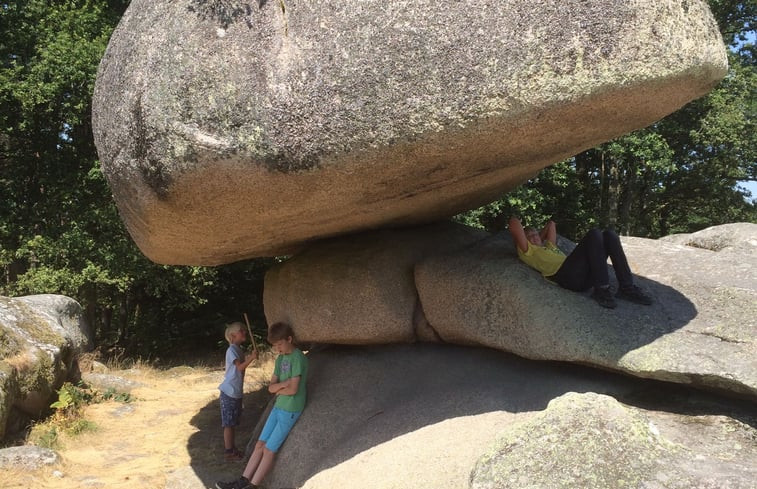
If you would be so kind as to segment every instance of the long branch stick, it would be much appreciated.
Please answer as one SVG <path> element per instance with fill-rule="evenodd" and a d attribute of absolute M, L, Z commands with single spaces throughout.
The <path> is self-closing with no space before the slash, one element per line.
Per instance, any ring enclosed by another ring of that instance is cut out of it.
<path fill-rule="evenodd" d="M 252 343 L 254 351 L 258 352 L 257 346 L 253 335 L 251 330 L 249 321 L 246 313 L 243 313 L 244 319 L 247 326 L 248 331 L 250 339 Z"/>

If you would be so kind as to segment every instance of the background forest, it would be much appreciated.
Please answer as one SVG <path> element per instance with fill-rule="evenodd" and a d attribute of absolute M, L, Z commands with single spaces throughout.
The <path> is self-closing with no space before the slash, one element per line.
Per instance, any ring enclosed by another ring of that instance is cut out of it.
<path fill-rule="evenodd" d="M 160 266 L 147 260 L 133 243 L 122 224 L 99 165 L 91 128 L 91 99 L 97 67 L 111 33 L 128 5 L 128 0 L 31 0 L 0 3 L 0 271 L 0 295 L 11 296 L 55 292 L 75 298 L 83 305 L 99 346 L 104 349 L 151 358 L 214 348 L 222 342 L 222 324 L 248 313 L 258 332 L 263 334 L 262 287 L 264 273 L 276 258 L 250 260 L 218 267 Z M 611 225 L 623 234 L 655 238 L 730 222 L 757 222 L 757 202 L 738 182 L 757 181 L 757 51 L 755 47 L 756 1 L 708 0 L 729 50 L 729 74 L 714 91 L 653 125 L 604 144 L 543 170 L 538 176 L 494 202 L 454 217 L 460 222 L 494 231 L 502 231 L 510 214 L 521 214 L 536 226 L 553 217 L 559 224 L 559 232 L 573 240 L 595 225 Z M 229 2 L 215 0 L 221 9 Z"/>

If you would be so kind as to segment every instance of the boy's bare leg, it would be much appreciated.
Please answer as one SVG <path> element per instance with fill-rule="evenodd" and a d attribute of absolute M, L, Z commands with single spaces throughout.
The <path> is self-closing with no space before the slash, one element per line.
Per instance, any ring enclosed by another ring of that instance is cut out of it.
<path fill-rule="evenodd" d="M 234 427 L 224 427 L 223 430 L 224 445 L 227 450 L 234 448 L 235 438 Z"/>
<path fill-rule="evenodd" d="M 245 468 L 243 472 L 243 475 L 246 479 L 251 480 L 262 460 L 265 448 L 265 444 L 261 441 L 257 441 L 255 447 Z"/>
<path fill-rule="evenodd" d="M 265 447 L 263 449 L 262 458 L 257 469 L 254 474 L 251 480 L 250 478 L 251 483 L 255 485 L 259 485 L 263 480 L 273 466 L 275 456 L 275 452 L 273 452 Z"/>

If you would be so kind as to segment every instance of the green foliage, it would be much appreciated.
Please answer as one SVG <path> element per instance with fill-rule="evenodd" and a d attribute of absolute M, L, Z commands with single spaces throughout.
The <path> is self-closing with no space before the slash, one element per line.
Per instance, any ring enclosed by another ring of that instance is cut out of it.
<path fill-rule="evenodd" d="M 75 385 L 69 382 L 65 382 L 58 391 L 58 400 L 51 404 L 51 408 L 68 413 L 77 412 L 85 405 L 91 403 L 95 396 L 89 389 L 84 388 L 82 384 Z"/>
<path fill-rule="evenodd" d="M 76 385 L 66 381 L 58 391 L 58 399 L 49 406 L 55 410 L 56 414 L 67 418 L 79 417 L 83 408 L 88 405 L 108 401 L 113 401 L 127 403 L 134 401 L 130 393 L 117 391 L 115 388 L 109 388 L 102 393 L 80 381 Z"/>
<path fill-rule="evenodd" d="M 129 403 L 134 401 L 134 399 L 130 393 L 124 392 L 119 392 L 113 388 L 108 388 L 101 396 L 104 401 L 112 400 L 116 402 Z"/>
<path fill-rule="evenodd" d="M 101 402 L 112 401 L 128 403 L 135 399 L 128 393 L 118 392 L 110 387 L 103 394 L 87 386 L 80 382 L 75 385 L 66 381 L 58 391 L 58 399 L 49 406 L 55 411 L 49 419 L 34 426 L 29 436 L 29 440 L 36 445 L 48 448 L 55 449 L 60 447 L 60 435 L 64 433 L 70 436 L 75 436 L 82 433 L 96 430 L 98 426 L 83 417 L 83 409 L 88 405 Z"/>
<path fill-rule="evenodd" d="M 83 305 L 99 346 L 124 348 L 132 355 L 147 356 L 215 347 L 222 339 L 222 325 L 248 314 L 253 324 L 263 326 L 262 287 L 264 273 L 273 260 L 252 260 L 214 268 L 158 266 L 145 258 L 131 240 L 120 219 L 97 158 L 91 127 L 91 98 L 98 64 L 113 30 L 128 4 L 128 0 L 28 0 L 0 2 L 0 149 L 0 296 L 58 292 L 75 298 Z M 736 187 L 736 182 L 757 179 L 755 109 L 757 82 L 754 42 L 756 3 L 727 0 L 709 0 L 726 42 L 732 49 L 729 75 L 714 91 L 654 125 L 594 148 L 546 169 L 530 181 L 486 206 L 456 216 L 457 221 L 494 231 L 503 230 L 511 213 L 523 216 L 525 224 L 538 226 L 549 218 L 557 220 L 560 233 L 575 240 L 593 226 L 610 225 L 625 233 L 654 237 L 734 221 L 757 222 L 757 210 Z M 199 0 L 192 3 L 197 10 L 222 21 L 237 13 L 236 8 Z M 0 337 L 0 345 L 10 345 L 9 338 Z"/>
<path fill-rule="evenodd" d="M 40 293 L 60 293 L 77 299 L 84 307 L 99 346 L 120 345 L 135 355 L 152 355 L 170 350 L 178 342 L 189 342 L 206 347 L 215 344 L 216 333 L 209 326 L 237 319 L 245 312 L 262 324 L 261 294 L 266 260 L 215 268 L 159 266 L 146 259 L 132 242 L 120 219 L 97 158 L 91 130 L 91 99 L 97 67 L 112 31 L 129 1 L 82 0 L 55 2 L 32 0 L 0 3 L 0 24 L 3 34 L 0 44 L 0 202 L 0 264 L 5 272 L 0 280 L 0 294 L 10 296 Z"/>
<path fill-rule="evenodd" d="M 43 423 L 33 426 L 29 436 L 29 441 L 35 445 L 43 448 L 56 449 L 60 448 L 58 427 L 55 425 Z"/>

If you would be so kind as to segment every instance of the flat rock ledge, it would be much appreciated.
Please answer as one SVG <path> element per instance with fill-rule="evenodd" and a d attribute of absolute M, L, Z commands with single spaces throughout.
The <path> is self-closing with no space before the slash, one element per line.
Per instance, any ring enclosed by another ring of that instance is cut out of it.
<path fill-rule="evenodd" d="M 573 362 L 622 372 L 635 376 L 691 385 L 757 400 L 757 259 L 754 255 L 713 251 L 658 240 L 622 238 L 637 283 L 657 298 L 652 307 L 620 302 L 616 310 L 601 309 L 587 294 L 573 293 L 551 284 L 518 260 L 509 236 L 491 234 L 447 222 L 419 228 L 369 233 L 317 243 L 267 272 L 264 290 L 264 307 L 268 322 L 285 321 L 292 324 L 301 342 L 362 345 L 425 341 L 490 347 L 531 359 Z"/>
<path fill-rule="evenodd" d="M 488 348 L 422 343 L 407 345 L 363 346 L 334 346 L 310 351 L 309 403 L 277 456 L 277 462 L 265 483 L 272 488 L 332 489 L 338 487 L 369 487 L 375 489 L 485 489 L 576 489 L 690 489 L 752 489 L 757 478 L 757 421 L 750 403 L 580 366 L 531 361 Z"/>

